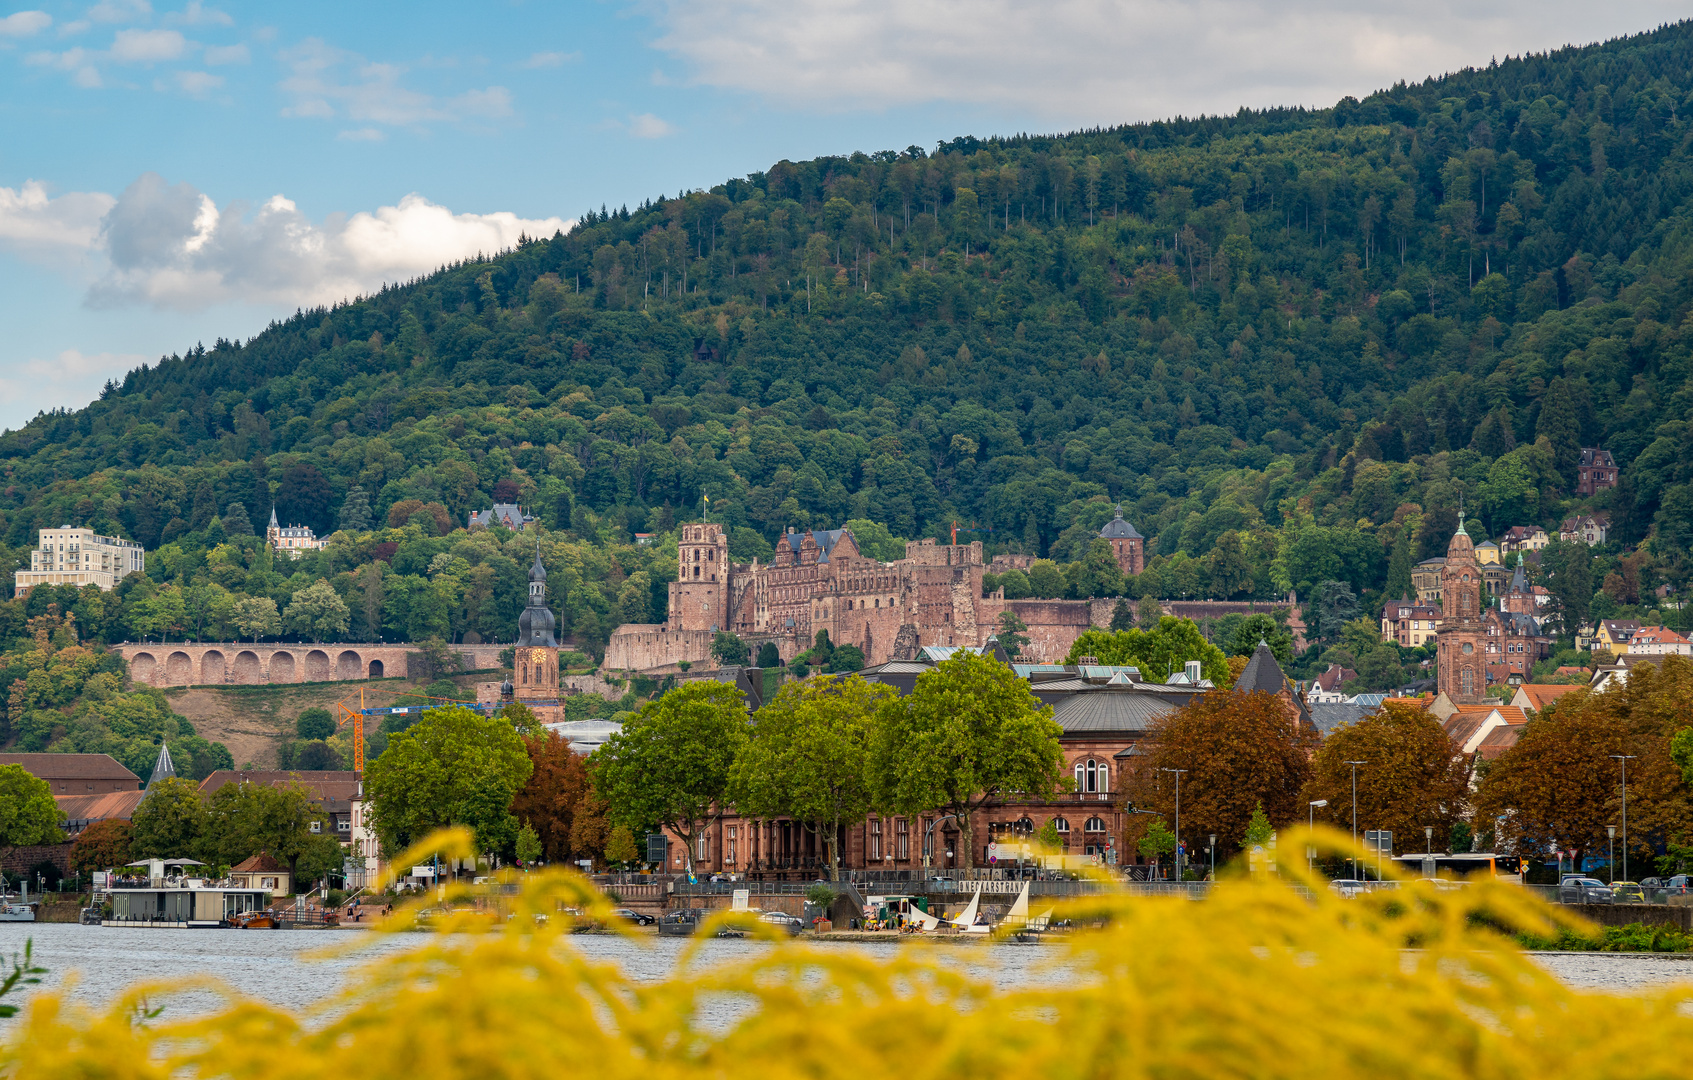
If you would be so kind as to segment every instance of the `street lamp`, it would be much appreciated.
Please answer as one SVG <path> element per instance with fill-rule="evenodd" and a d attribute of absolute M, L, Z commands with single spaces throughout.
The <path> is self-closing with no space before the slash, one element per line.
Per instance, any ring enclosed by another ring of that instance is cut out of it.
<path fill-rule="evenodd" d="M 1616 825 L 1607 825 L 1608 841 L 1608 862 L 1609 878 L 1613 884 L 1615 881 L 1614 843 L 1617 829 Z"/>
<path fill-rule="evenodd" d="M 1349 761 L 1342 762 L 1352 767 L 1352 841 L 1353 849 L 1350 861 L 1356 878 L 1357 867 L 1355 855 L 1357 834 L 1356 807 L 1356 793 L 1357 767 L 1368 762 L 1362 760 L 1354 761 Z"/>
<path fill-rule="evenodd" d="M 1320 807 L 1326 807 L 1330 802 L 1325 799 L 1310 801 L 1308 807 L 1308 832 L 1314 832 L 1314 809 Z M 1308 870 L 1314 874 L 1314 861 L 1315 849 L 1314 844 L 1308 840 Z"/>
<path fill-rule="evenodd" d="M 1183 881 L 1181 856 L 1182 852 L 1180 837 L 1180 775 L 1189 770 L 1170 768 L 1163 768 L 1159 770 L 1175 774 L 1175 835 L 1176 847 L 1174 855 L 1175 871 L 1175 877 L 1178 882 Z"/>
<path fill-rule="evenodd" d="M 957 815 L 949 814 L 931 821 L 925 830 L 923 844 L 923 863 L 925 871 L 930 868 L 932 847 L 931 840 L 932 833 L 935 827 L 946 820 L 957 820 Z M 951 857 L 950 850 L 947 857 Z"/>
<path fill-rule="evenodd" d="M 1628 859 L 1627 800 L 1626 777 L 1626 761 L 1634 759 L 1637 755 L 1617 754 L 1611 754 L 1611 758 L 1619 760 L 1621 767 L 1621 782 L 1622 806 L 1621 823 L 1624 847 L 1624 858 L 1623 862 L 1624 880 L 1629 880 L 1627 863 Z M 1614 882 L 1614 866 L 1611 877 Z"/>
<path fill-rule="evenodd" d="M 1215 882 L 1215 844 L 1217 837 L 1215 833 L 1211 833 L 1209 837 L 1210 868 L 1209 879 Z"/>

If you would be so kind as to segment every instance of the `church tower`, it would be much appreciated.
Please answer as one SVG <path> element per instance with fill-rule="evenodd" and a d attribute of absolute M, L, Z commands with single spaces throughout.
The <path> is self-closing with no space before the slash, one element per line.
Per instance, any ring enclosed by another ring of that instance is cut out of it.
<path fill-rule="evenodd" d="M 555 722 L 563 718 L 560 700 L 559 667 L 559 649 L 555 634 L 555 618 L 546 602 L 546 572 L 541 562 L 538 542 L 536 557 L 529 574 L 529 602 L 519 619 L 518 636 L 514 652 L 513 695 L 518 702 L 529 706 L 543 722 Z M 538 702 L 549 702 L 553 704 L 542 706 Z"/>
<path fill-rule="evenodd" d="M 1442 617 L 1438 640 L 1438 689 L 1457 704 L 1476 704 L 1485 702 L 1486 677 L 1485 635 L 1482 624 L 1481 597 L 1482 577 L 1472 541 L 1465 528 L 1461 510 L 1458 529 L 1451 540 L 1441 574 L 1442 598 Z"/>

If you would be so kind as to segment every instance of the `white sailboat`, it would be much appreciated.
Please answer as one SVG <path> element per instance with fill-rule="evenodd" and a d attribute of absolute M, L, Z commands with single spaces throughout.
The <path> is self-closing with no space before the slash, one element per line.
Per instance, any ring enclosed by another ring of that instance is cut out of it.
<path fill-rule="evenodd" d="M 1022 928 L 1028 924 L 1030 886 L 1029 882 L 1025 881 L 1014 903 L 1007 913 L 1003 920 L 1004 924 L 1010 927 Z"/>
<path fill-rule="evenodd" d="M 976 921 L 982 893 L 978 891 L 973 894 L 970 902 L 957 918 L 948 921 L 962 932 L 967 933 L 988 933 L 992 928 L 985 924 L 978 925 Z"/>

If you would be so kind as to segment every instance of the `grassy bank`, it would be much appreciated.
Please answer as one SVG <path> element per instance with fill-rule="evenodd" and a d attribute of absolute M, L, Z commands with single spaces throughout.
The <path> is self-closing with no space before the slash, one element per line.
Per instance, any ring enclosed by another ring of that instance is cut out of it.
<path fill-rule="evenodd" d="M 1671 928 L 1647 926 L 1639 922 L 1616 927 L 1601 927 L 1596 934 L 1585 935 L 1565 927 L 1554 937 L 1525 933 L 1516 934 L 1516 939 L 1522 947 L 1529 950 L 1587 952 L 1639 952 L 1676 953 L 1693 952 L 1693 936 Z"/>

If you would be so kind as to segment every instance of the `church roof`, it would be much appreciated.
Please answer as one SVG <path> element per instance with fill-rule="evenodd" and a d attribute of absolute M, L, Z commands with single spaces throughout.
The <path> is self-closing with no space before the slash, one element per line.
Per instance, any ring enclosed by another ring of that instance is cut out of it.
<path fill-rule="evenodd" d="M 1122 509 L 1120 503 L 1116 508 L 1114 519 L 1102 528 L 1099 534 L 1101 538 L 1110 539 L 1144 539 L 1134 526 L 1123 518 Z"/>
<path fill-rule="evenodd" d="M 1279 695 L 1286 687 L 1286 678 L 1267 643 L 1261 641 L 1235 685 L 1235 689 L 1241 691 L 1261 691 Z"/>
<path fill-rule="evenodd" d="M 545 582 L 547 574 L 542 563 L 539 544 L 537 543 L 535 559 L 533 564 L 529 572 L 529 580 Z"/>
<path fill-rule="evenodd" d="M 148 782 L 149 788 L 162 779 L 175 778 L 176 772 L 168 748 L 168 742 L 161 742 L 160 750 Z"/>
<path fill-rule="evenodd" d="M 1460 511 L 1458 527 L 1450 541 L 1447 555 L 1448 559 L 1457 556 L 1468 554 L 1473 556 L 1474 546 L 1465 524 L 1462 511 Z"/>

